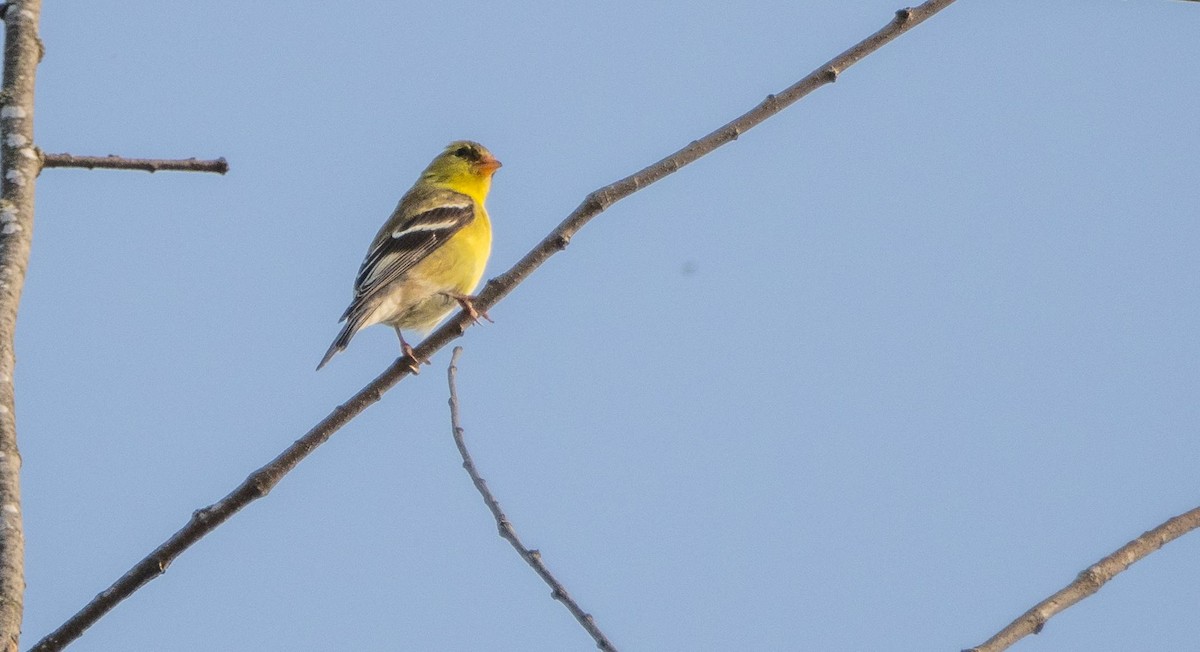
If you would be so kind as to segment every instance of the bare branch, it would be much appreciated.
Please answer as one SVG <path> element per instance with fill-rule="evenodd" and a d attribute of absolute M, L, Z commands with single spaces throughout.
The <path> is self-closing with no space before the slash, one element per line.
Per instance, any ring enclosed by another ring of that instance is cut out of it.
<path fill-rule="evenodd" d="M 459 404 L 456 385 L 457 362 L 463 350 L 461 346 L 454 349 L 448 370 L 449 400 L 452 430 L 455 443 L 463 460 L 463 466 L 495 519 L 499 535 L 506 540 L 534 570 L 552 590 L 551 597 L 561 602 L 595 641 L 598 649 L 609 652 L 616 652 L 616 648 L 594 622 L 593 616 L 581 608 L 543 562 L 539 551 L 525 547 L 497 500 L 488 488 L 485 480 L 481 477 L 465 444 L 464 430 L 461 426 Z"/>
<path fill-rule="evenodd" d="M 170 171 L 206 172 L 224 175 L 229 171 L 229 165 L 223 157 L 212 160 L 202 160 L 194 158 L 182 159 L 155 159 L 127 158 L 114 155 L 100 156 L 77 156 L 67 153 L 46 153 L 42 152 L 42 168 L 68 168 L 141 170 L 149 172 Z"/>
<path fill-rule="evenodd" d="M 649 167 L 589 194 L 576 210 L 511 268 L 488 283 L 473 303 L 478 312 L 487 312 L 554 254 L 564 249 L 573 235 L 609 206 L 724 145 L 818 88 L 835 80 L 839 73 L 954 2 L 950 0 L 930 0 L 915 8 L 899 10 L 887 25 L 778 94 L 769 97 L 747 113 Z M 408 357 L 403 356 L 269 463 L 251 474 L 240 486 L 218 502 L 194 513 L 191 521 L 33 648 L 31 652 L 49 652 L 62 649 L 121 601 L 166 570 L 173 559 L 249 503 L 267 494 L 290 470 L 340 428 L 411 373 Z M 474 320 L 462 311 L 427 337 L 415 350 L 417 359 L 426 359 L 464 333 Z"/>
<path fill-rule="evenodd" d="M 1107 582 L 1133 564 L 1161 548 L 1167 543 L 1195 529 L 1200 526 L 1200 506 L 1190 511 L 1174 517 L 1123 546 L 1113 553 L 1081 572 L 1073 582 L 1033 607 L 983 644 L 962 652 L 998 652 L 1005 650 L 1025 636 L 1039 633 L 1049 619 L 1095 593 Z"/>
<path fill-rule="evenodd" d="M 19 478 L 21 459 L 17 443 L 14 390 L 14 334 L 31 246 L 38 161 L 33 143 L 34 91 L 36 70 L 42 54 L 42 45 L 38 35 L 40 0 L 10 1 L 5 7 L 5 37 L 3 81 L 0 90 L 0 159 L 4 176 L 0 184 L 0 650 L 14 652 L 18 650 L 23 613 L 24 573 L 24 543 Z"/>

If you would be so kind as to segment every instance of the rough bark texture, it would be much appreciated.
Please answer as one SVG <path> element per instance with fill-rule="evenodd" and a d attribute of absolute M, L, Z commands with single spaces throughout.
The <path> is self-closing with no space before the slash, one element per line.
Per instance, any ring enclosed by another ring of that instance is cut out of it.
<path fill-rule="evenodd" d="M 0 183 L 0 643 L 5 651 L 17 652 L 23 614 L 24 576 L 23 560 L 24 546 L 19 477 L 21 461 L 17 446 L 13 374 L 15 365 L 14 338 L 18 309 L 30 252 L 34 209 L 34 184 L 41 165 L 33 143 L 34 84 L 36 68 L 41 56 L 41 44 L 37 34 L 40 0 L 11 1 L 4 7 L 5 37 L 3 86 L 0 90 L 0 159 L 3 173 Z"/>

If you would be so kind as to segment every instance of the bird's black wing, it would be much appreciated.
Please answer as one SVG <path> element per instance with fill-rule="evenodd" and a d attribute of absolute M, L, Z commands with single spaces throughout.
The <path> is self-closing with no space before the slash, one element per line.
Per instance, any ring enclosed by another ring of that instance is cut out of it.
<path fill-rule="evenodd" d="M 369 304 L 378 292 L 400 278 L 474 219 L 474 202 L 469 196 L 454 193 L 452 201 L 440 203 L 435 207 L 415 213 L 389 230 L 381 231 L 366 256 L 356 277 L 354 298 L 343 317 L 348 316 L 359 308 Z M 403 203 L 397 211 L 403 210 Z"/>

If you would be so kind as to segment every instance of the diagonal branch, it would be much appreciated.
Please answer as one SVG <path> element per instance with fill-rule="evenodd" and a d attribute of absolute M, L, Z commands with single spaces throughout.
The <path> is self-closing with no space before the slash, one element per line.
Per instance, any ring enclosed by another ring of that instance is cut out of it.
<path fill-rule="evenodd" d="M 457 362 L 463 350 L 461 346 L 454 348 L 448 371 L 449 401 L 453 438 L 463 460 L 463 466 L 495 519 L 499 535 L 507 541 L 534 570 L 552 590 L 551 597 L 561 602 L 595 641 L 598 649 L 607 652 L 617 652 L 617 648 L 612 644 L 596 624 L 592 615 L 584 611 L 571 596 L 563 585 L 550 571 L 542 560 L 540 551 L 528 548 L 523 544 L 499 503 L 479 473 L 466 446 L 464 432 L 460 422 L 459 405 L 456 383 Z"/>
<path fill-rule="evenodd" d="M 1200 506 L 1183 514 L 1173 517 L 1157 527 L 1146 532 L 1080 573 L 1073 582 L 1030 609 L 983 644 L 962 652 L 998 652 L 1005 650 L 1025 636 L 1040 633 L 1049 619 L 1095 593 L 1107 582 L 1133 564 L 1161 548 L 1166 544 L 1200 526 Z"/>
<path fill-rule="evenodd" d="M 34 213 L 35 183 L 39 166 L 33 143 L 34 93 L 36 69 L 41 57 L 42 45 L 38 35 L 40 0 L 9 1 L 3 8 L 5 31 L 3 83 L 0 92 L 0 160 L 4 176 L 0 184 L 0 650 L 11 652 L 18 650 L 23 612 L 24 576 L 24 537 L 21 510 L 19 475 L 21 466 L 15 419 L 14 374 L 15 362 L 14 339 L 18 310 L 31 248 Z"/>
<path fill-rule="evenodd" d="M 229 165 L 223 157 L 211 160 L 203 160 L 194 158 L 182 159 L 161 159 L 127 158 L 115 155 L 99 156 L 78 156 L 67 153 L 49 153 L 41 152 L 43 168 L 71 168 L 140 170 L 152 173 L 160 171 L 175 171 L 208 172 L 223 175 L 229 171 Z"/>
<path fill-rule="evenodd" d="M 505 273 L 489 281 L 473 303 L 480 313 L 488 311 L 554 254 L 564 249 L 574 234 L 612 204 L 673 173 L 744 133 L 818 88 L 833 81 L 847 68 L 954 2 L 950 0 L 930 0 L 917 7 L 899 10 L 888 24 L 778 94 L 770 96 L 748 112 L 663 159 L 627 177 L 590 193 L 564 221 Z M 395 360 L 388 368 L 269 463 L 251 474 L 232 492 L 213 505 L 196 511 L 188 523 L 33 648 L 33 652 L 48 652 L 62 649 L 121 601 L 166 570 L 167 566 L 181 553 L 254 500 L 265 496 L 288 472 L 339 429 L 411 373 L 408 356 Z M 468 314 L 460 313 L 441 326 L 415 348 L 416 358 L 423 360 L 464 334 L 472 321 Z"/>

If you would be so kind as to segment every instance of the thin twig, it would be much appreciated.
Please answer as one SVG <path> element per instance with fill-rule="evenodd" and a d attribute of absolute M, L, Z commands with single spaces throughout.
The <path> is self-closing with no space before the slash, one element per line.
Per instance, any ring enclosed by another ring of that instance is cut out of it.
<path fill-rule="evenodd" d="M 457 363 L 463 349 L 459 346 L 454 348 L 450 364 L 448 368 L 449 402 L 453 438 L 463 460 L 463 467 L 494 517 L 499 533 L 533 569 L 552 590 L 551 597 L 561 602 L 595 641 L 598 649 L 609 652 L 616 652 L 616 648 L 599 628 L 591 615 L 583 610 L 570 595 L 562 584 L 549 570 L 542 560 L 540 551 L 528 548 L 523 544 L 497 500 L 489 489 L 485 480 L 481 477 L 467 448 L 460 419 L 459 403 L 456 385 Z"/>
<path fill-rule="evenodd" d="M 645 169 L 591 193 L 564 221 L 505 273 L 489 281 L 473 303 L 478 312 L 487 312 L 554 254 L 564 249 L 574 234 L 612 204 L 665 177 L 734 139 L 818 88 L 835 80 L 839 73 L 954 2 L 950 0 L 930 0 L 915 8 L 899 10 L 887 25 L 778 94 L 771 95 L 747 113 Z M 196 511 L 187 524 L 33 648 L 31 652 L 50 652 L 62 649 L 124 599 L 162 573 L 174 558 L 251 502 L 264 496 L 296 465 L 346 423 L 366 409 L 411 372 L 409 358 L 400 357 L 348 401 L 337 408 L 268 464 L 252 473 L 241 485 L 215 504 Z M 416 359 L 429 359 L 434 353 L 464 334 L 474 320 L 462 311 L 428 336 L 415 350 Z"/>
<path fill-rule="evenodd" d="M 229 165 L 223 157 L 212 160 L 202 160 L 194 158 L 182 159 L 159 159 L 127 158 L 114 155 L 100 156 L 78 156 L 67 153 L 42 153 L 42 168 L 68 168 L 141 170 L 152 173 L 162 171 L 208 172 L 224 175 L 229 171 Z"/>
<path fill-rule="evenodd" d="M 1165 545 L 1200 526 L 1200 506 L 1183 514 L 1173 517 L 1157 527 L 1146 532 L 1080 573 L 1073 582 L 1027 611 L 983 644 L 962 652 L 998 652 L 1005 650 L 1025 636 L 1039 633 L 1049 619 L 1095 593 L 1107 582 L 1133 564 L 1161 548 Z"/>
<path fill-rule="evenodd" d="M 32 241 L 35 189 L 38 161 L 33 147 L 35 78 L 42 51 L 38 28 L 41 0 L 14 1 L 5 6 L 5 34 L 2 88 L 0 92 L 0 157 L 4 174 L 0 186 L 0 651 L 17 652 L 23 615 L 24 575 L 24 535 L 21 511 L 20 473 L 21 457 L 18 448 L 14 391 L 14 337 L 19 307 Z"/>

